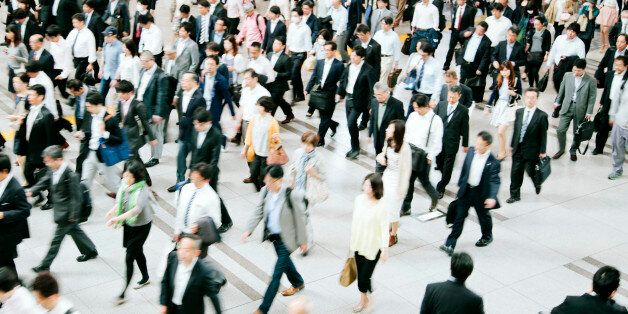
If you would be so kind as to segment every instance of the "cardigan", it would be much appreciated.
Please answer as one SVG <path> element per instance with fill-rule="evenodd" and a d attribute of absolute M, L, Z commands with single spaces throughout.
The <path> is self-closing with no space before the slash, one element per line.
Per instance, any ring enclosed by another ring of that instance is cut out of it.
<path fill-rule="evenodd" d="M 256 115 L 249 123 L 246 132 L 245 143 L 248 147 L 248 151 L 246 153 L 247 161 L 252 162 L 255 155 L 255 151 L 253 147 L 253 142 L 252 138 L 253 134 L 253 130 L 255 123 L 260 116 Z M 276 140 L 273 139 L 273 135 L 275 134 L 279 135 L 279 125 L 277 121 L 274 117 L 271 117 L 271 121 L 270 121 L 267 135 L 268 139 L 268 149 L 275 149 L 281 145 L 281 142 L 279 138 Z"/>
<path fill-rule="evenodd" d="M 366 194 L 360 194 L 355 198 L 353 215 L 351 228 L 350 249 L 351 252 L 356 252 L 369 260 L 375 260 L 379 250 L 387 250 L 389 238 L 389 227 L 388 214 L 386 210 L 387 201 L 381 199 L 377 200 L 375 204 L 371 202 Z"/>

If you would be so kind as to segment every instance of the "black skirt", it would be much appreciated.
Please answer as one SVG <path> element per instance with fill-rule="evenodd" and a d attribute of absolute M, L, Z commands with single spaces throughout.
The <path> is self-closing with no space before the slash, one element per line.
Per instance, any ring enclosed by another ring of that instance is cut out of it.
<path fill-rule="evenodd" d="M 127 248 L 136 247 L 142 247 L 144 244 L 149 234 L 151 228 L 152 222 L 146 223 L 148 224 L 133 227 L 126 224 L 123 225 L 123 247 Z"/>

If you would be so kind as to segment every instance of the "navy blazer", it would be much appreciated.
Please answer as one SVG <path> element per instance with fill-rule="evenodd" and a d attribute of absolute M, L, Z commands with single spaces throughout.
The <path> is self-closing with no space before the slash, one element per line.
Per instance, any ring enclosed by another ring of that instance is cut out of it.
<path fill-rule="evenodd" d="M 266 22 L 266 28 L 264 36 L 264 39 L 262 43 L 262 50 L 267 53 L 272 51 L 273 42 L 277 36 L 282 36 L 286 39 L 287 33 L 287 29 L 285 23 L 282 21 L 278 21 L 277 25 L 271 34 L 270 29 L 271 24 L 270 20 Z"/>
<path fill-rule="evenodd" d="M 336 91 L 337 85 L 342 76 L 344 69 L 343 63 L 337 59 L 334 59 L 328 74 L 324 83 L 323 90 L 335 95 Z M 315 68 L 306 88 L 306 92 L 310 93 L 314 86 L 314 85 L 318 84 L 320 86 L 323 75 L 324 69 L 324 65 L 325 59 L 316 61 Z"/>
<path fill-rule="evenodd" d="M 307 26 L 310 27 L 312 40 L 313 44 L 315 42 L 319 32 L 320 28 L 319 20 L 318 19 L 314 14 L 310 14 L 310 15 L 306 21 Z"/>
<path fill-rule="evenodd" d="M 19 182 L 15 178 L 11 178 L 4 192 L 0 197 L 0 212 L 3 212 L 4 217 L 0 222 L 0 248 L 0 257 L 10 258 L 14 259 L 15 246 L 20 243 L 24 239 L 30 237 L 27 219 L 30 214 L 31 206 L 26 197 L 24 190 Z"/>
<path fill-rule="evenodd" d="M 500 161 L 496 159 L 492 153 L 489 153 L 489 156 L 485 165 L 479 185 L 481 192 L 482 199 L 496 199 L 496 206 L 490 209 L 497 209 L 501 207 L 497 197 L 501 181 L 499 174 L 501 170 L 501 166 Z M 467 190 L 471 165 L 475 154 L 475 147 L 470 147 L 464 161 L 458 184 L 459 188 L 457 195 L 458 198 L 462 198 Z"/>
<path fill-rule="evenodd" d="M 206 101 L 203 97 L 203 90 L 199 87 L 193 94 L 189 102 L 185 112 L 182 112 L 182 95 L 183 91 L 179 92 L 177 104 L 177 111 L 179 118 L 179 140 L 181 141 L 190 142 L 193 129 L 193 115 L 195 111 L 199 108 L 206 108 Z"/>
<path fill-rule="evenodd" d="M 202 32 L 201 29 L 202 21 L 202 17 L 203 16 L 199 15 L 195 17 L 195 31 L 194 29 L 195 37 L 195 42 L 199 43 L 199 49 L 202 49 L 199 42 L 200 36 Z M 212 42 L 212 37 L 209 35 L 212 33 L 213 29 L 213 24 L 214 20 L 213 20 L 211 15 L 210 14 L 207 28 L 208 40 Z"/>
<path fill-rule="evenodd" d="M 236 116 L 235 115 L 232 98 L 229 89 L 229 84 L 227 79 L 221 74 L 217 72 L 214 78 L 213 96 L 211 100 L 211 105 L 209 109 L 212 115 L 213 121 L 214 124 L 218 124 L 220 120 L 222 113 L 223 107 L 225 103 L 228 105 L 232 116 Z"/>

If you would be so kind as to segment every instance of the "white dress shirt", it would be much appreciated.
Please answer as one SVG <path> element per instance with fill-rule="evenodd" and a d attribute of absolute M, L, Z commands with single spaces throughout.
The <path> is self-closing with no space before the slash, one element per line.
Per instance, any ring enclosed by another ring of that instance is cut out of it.
<path fill-rule="evenodd" d="M 434 161 L 436 157 L 441 151 L 442 147 L 443 125 L 442 119 L 437 116 L 436 117 L 434 112 L 431 110 L 423 116 L 414 111 L 410 114 L 406 123 L 405 141 L 418 147 L 425 150 L 427 153 L 427 158 L 432 161 Z M 431 133 L 429 127 L 431 122 Z M 429 132 L 429 143 L 427 137 Z"/>
<path fill-rule="evenodd" d="M 160 54 L 163 50 L 163 39 L 161 30 L 154 23 L 150 23 L 150 28 L 144 28 L 141 32 L 138 52 L 143 52 L 145 49 L 156 55 Z"/>
<path fill-rule="evenodd" d="M 391 30 L 389 31 L 380 30 L 375 33 L 373 38 L 376 42 L 380 44 L 381 48 L 381 56 L 392 56 L 395 63 L 398 63 L 400 59 L 400 43 L 399 38 L 397 33 Z"/>
<path fill-rule="evenodd" d="M 61 0 L 55 0 L 53 1 L 52 10 L 52 15 L 56 17 L 58 13 L 58 8 Z"/>
<path fill-rule="evenodd" d="M 335 33 L 335 35 L 339 35 L 345 32 L 347 28 L 348 18 L 348 10 L 341 5 L 338 9 L 331 7 L 330 11 L 330 15 L 332 19 L 332 29 Z"/>
<path fill-rule="evenodd" d="M 49 314 L 66 314 L 71 310 L 72 310 L 74 306 L 71 301 L 61 296 L 55 307 L 46 313 Z M 73 311 L 70 313 L 75 314 L 80 314 L 76 311 Z"/>
<path fill-rule="evenodd" d="M 416 4 L 412 21 L 411 26 L 416 28 L 423 29 L 433 29 L 437 30 L 439 25 L 439 13 L 438 8 L 431 3 L 425 5 L 422 1 Z"/>
<path fill-rule="evenodd" d="M 68 34 L 67 39 L 72 49 L 72 54 L 74 58 L 88 58 L 88 62 L 91 63 L 97 61 L 96 48 L 96 41 L 93 33 L 86 27 L 81 28 L 80 30 L 75 28 Z"/>
<path fill-rule="evenodd" d="M 364 63 L 364 60 L 357 65 L 353 63 L 350 64 L 349 69 L 348 78 L 348 82 L 346 88 L 346 92 L 349 94 L 353 94 L 355 84 L 358 76 Z"/>
<path fill-rule="evenodd" d="M 92 119 L 91 124 L 91 136 L 89 140 L 89 149 L 94 151 L 98 150 L 100 143 L 100 138 L 108 139 L 110 135 L 108 131 L 102 132 L 100 128 L 101 123 L 104 123 L 104 117 L 107 111 L 104 107 L 101 112 L 97 114 L 91 114 Z"/>
<path fill-rule="evenodd" d="M 28 142 L 30 140 L 30 136 L 33 126 L 33 125 L 43 106 L 42 104 L 36 106 L 34 105 L 30 105 L 30 110 L 27 116 L 26 121 L 26 138 Z"/>
<path fill-rule="evenodd" d="M 227 11 L 227 17 L 230 18 L 239 18 L 244 13 L 243 8 L 243 4 L 241 0 L 227 0 L 225 4 L 225 7 Z"/>
<path fill-rule="evenodd" d="M 467 47 L 464 54 L 463 59 L 468 62 L 473 62 L 482 39 L 485 36 L 478 36 L 478 35 L 474 33 L 469 40 L 468 44 L 467 42 Z"/>
<path fill-rule="evenodd" d="M 17 313 L 40 314 L 46 313 L 36 302 L 36 300 L 28 289 L 22 286 L 17 286 L 12 290 L 13 294 L 9 297 L 5 299 L 0 299 L 0 301 L 2 304 L 2 308 L 0 308 L 0 313 L 11 313 L 9 314 Z"/>
<path fill-rule="evenodd" d="M 157 65 L 155 63 L 152 68 L 148 70 L 144 71 L 144 72 L 141 76 L 140 82 L 137 91 L 136 95 L 136 99 L 140 101 L 143 101 L 143 97 L 147 87 L 151 80 L 153 75 L 157 69 Z"/>
<path fill-rule="evenodd" d="M 464 14 L 466 7 L 466 5 L 463 5 L 458 7 L 456 11 L 455 18 L 453 25 L 454 30 L 455 29 L 459 29 L 460 27 L 461 20 Z"/>
<path fill-rule="evenodd" d="M 277 19 L 270 19 L 270 29 L 269 33 L 273 33 L 279 21 L 280 21 L 278 17 Z"/>
<path fill-rule="evenodd" d="M 549 55 L 547 61 L 547 66 L 551 66 L 559 64 L 562 57 L 574 56 L 576 55 L 580 58 L 585 58 L 585 47 L 584 43 L 580 38 L 576 37 L 570 41 L 568 38 L 566 33 L 557 37 L 554 42 L 550 50 Z"/>
<path fill-rule="evenodd" d="M 29 20 L 29 18 L 28 16 L 22 24 L 20 24 L 20 32 L 21 38 L 23 38 L 25 37 L 26 27 Z"/>
<path fill-rule="evenodd" d="M 121 106 L 122 115 L 122 119 L 124 120 L 127 115 L 130 108 L 132 102 L 132 98 L 131 97 L 128 101 L 120 100 Z M 122 122 L 120 123 L 124 123 L 124 121 L 120 121 Z"/>
<path fill-rule="evenodd" d="M 63 162 L 61 166 L 55 171 L 52 171 L 52 181 L 53 185 L 56 185 L 58 183 L 61 176 L 65 171 L 66 170 L 68 165 L 67 162 Z"/>
<path fill-rule="evenodd" d="M 197 89 L 192 89 L 194 90 L 186 91 L 182 91 L 182 96 L 181 101 L 182 99 L 181 106 L 181 112 L 186 114 L 188 106 L 191 99 L 196 90 Z"/>
<path fill-rule="evenodd" d="M 36 77 L 29 79 L 29 87 L 38 84 L 44 86 L 46 93 L 44 100 L 44 103 L 46 107 L 54 117 L 56 121 L 59 117 L 56 105 L 54 90 L 54 86 L 52 81 L 43 71 L 39 71 Z"/>
<path fill-rule="evenodd" d="M 53 57 L 54 61 L 54 68 L 62 71 L 59 75 L 63 78 L 68 78 L 69 75 L 74 68 L 72 57 L 72 48 L 70 43 L 61 37 L 57 42 L 50 41 L 48 50 Z"/>
<path fill-rule="evenodd" d="M 470 168 L 469 175 L 467 183 L 472 187 L 478 186 L 481 180 L 483 171 L 486 163 L 490 154 L 490 150 L 488 150 L 483 154 L 481 154 L 477 151 L 475 151 L 473 159 Z"/>
<path fill-rule="evenodd" d="M 433 57 L 429 57 L 426 61 L 421 60 L 418 65 L 416 69 L 418 78 L 421 67 L 423 66 L 423 74 L 421 83 L 418 91 L 424 94 L 431 95 L 431 99 L 435 101 L 439 100 L 442 83 L 442 65 Z"/>
<path fill-rule="evenodd" d="M 581 76 L 579 77 L 574 75 L 574 93 L 572 97 L 572 100 L 575 101 L 577 97 L 577 94 L 579 87 L 582 83 L 582 81 L 583 77 Z"/>
<path fill-rule="evenodd" d="M 267 84 L 275 81 L 276 76 L 276 72 L 274 71 L 272 66 L 267 58 L 261 55 L 254 59 L 249 59 L 249 68 L 252 68 L 258 74 L 267 76 Z"/>
<path fill-rule="evenodd" d="M 200 149 L 202 145 L 206 138 L 207 134 L 209 130 L 208 128 L 207 130 L 199 132 L 197 134 L 196 148 L 199 149 Z"/>
<path fill-rule="evenodd" d="M 320 87 L 322 88 L 324 86 L 325 82 L 330 70 L 333 63 L 334 58 L 331 59 L 325 59 L 324 62 L 323 74 L 322 74 Z"/>
<path fill-rule="evenodd" d="M 199 189 L 192 183 L 182 186 L 180 193 L 176 194 L 175 204 L 177 204 L 177 210 L 174 234 L 191 233 L 190 226 L 205 217 L 210 217 L 216 222 L 221 222 L 220 200 L 216 192 L 211 187 L 209 184 L 205 184 Z M 186 212 L 188 217 L 188 223 L 186 224 L 185 222 Z"/>
<path fill-rule="evenodd" d="M 173 281 L 174 281 L 174 287 L 173 296 L 171 300 L 175 305 L 182 305 L 182 300 L 190 279 L 192 271 L 198 261 L 198 257 L 195 257 L 192 261 L 188 266 L 185 265 L 179 261 L 178 264 Z"/>
<path fill-rule="evenodd" d="M 286 44 L 289 51 L 296 53 L 308 52 L 312 49 L 311 30 L 309 26 L 305 23 L 305 19 L 301 22 L 296 24 L 292 23 L 289 28 L 287 34 L 287 40 Z"/>
<path fill-rule="evenodd" d="M 487 17 L 485 21 L 489 26 L 485 34 L 491 41 L 491 46 L 496 47 L 500 41 L 506 40 L 506 36 L 508 29 L 512 26 L 512 22 L 504 16 L 500 17 L 500 19 L 496 19 L 493 15 L 489 17 Z"/>
<path fill-rule="evenodd" d="M 246 86 L 243 86 L 241 92 L 240 107 L 242 114 L 242 119 L 245 121 L 251 121 L 257 112 L 256 108 L 256 104 L 259 98 L 263 96 L 270 96 L 269 91 L 258 83 L 255 88 L 252 89 Z"/>
<path fill-rule="evenodd" d="M 118 69 L 114 76 L 120 80 L 126 80 L 132 83 L 135 88 L 137 88 L 139 83 L 140 78 L 141 66 L 140 60 L 138 56 L 127 56 L 123 53 L 119 57 L 120 63 Z"/>

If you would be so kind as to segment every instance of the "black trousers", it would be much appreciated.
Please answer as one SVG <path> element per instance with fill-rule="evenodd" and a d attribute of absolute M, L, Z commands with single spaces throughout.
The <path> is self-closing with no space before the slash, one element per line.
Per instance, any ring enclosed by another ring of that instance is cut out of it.
<path fill-rule="evenodd" d="M 452 28 L 448 51 L 446 57 L 444 65 L 444 67 L 450 67 L 450 65 L 454 55 L 455 49 L 458 43 L 460 43 L 462 47 L 463 42 L 459 37 L 460 31 L 456 29 Z"/>
<path fill-rule="evenodd" d="M 555 38 L 561 35 L 565 27 L 565 25 L 559 25 L 558 21 L 553 23 L 555 31 L 554 39 L 555 41 Z"/>
<path fill-rule="evenodd" d="M 595 142 L 596 143 L 595 150 L 600 153 L 602 153 L 609 136 L 609 134 L 612 128 L 609 124 L 609 115 L 608 115 L 610 108 L 610 102 L 602 104 L 602 110 L 597 114 L 600 115 L 601 113 L 599 129 L 597 131 Z"/>
<path fill-rule="evenodd" d="M 88 255 L 95 255 L 97 252 L 94 244 L 78 225 L 78 223 L 73 223 L 69 224 L 57 225 L 50 247 L 46 256 L 40 265 L 48 269 L 57 255 L 63 240 L 67 235 L 71 236 L 81 254 Z"/>
<path fill-rule="evenodd" d="M 484 199 L 480 196 L 481 192 L 477 187 L 473 188 L 467 185 L 467 189 L 463 196 L 459 198 L 457 203 L 458 205 L 456 217 L 452 227 L 452 230 L 446 241 L 445 245 L 455 247 L 457 240 L 461 234 L 463 229 L 465 220 L 468 215 L 468 212 L 471 206 L 475 208 L 481 228 L 482 238 L 492 238 L 492 220 L 489 209 L 484 207 Z"/>
<path fill-rule="evenodd" d="M 374 260 L 370 260 L 354 251 L 355 261 L 356 261 L 357 275 L 357 283 L 359 291 L 362 293 L 372 292 L 371 282 L 371 278 L 374 271 L 376 265 L 381 255 L 381 251 L 378 252 Z"/>
<path fill-rule="evenodd" d="M 2 241 L 4 242 L 0 242 L 0 267 L 7 267 L 13 270 L 17 274 L 16 266 L 15 265 L 14 260 L 17 256 L 17 244 L 12 242 L 6 242 Z"/>
<path fill-rule="evenodd" d="M 536 187 L 536 182 L 534 182 L 535 166 L 538 161 L 538 159 L 531 160 L 527 159 L 522 156 L 521 150 L 518 150 L 512 157 L 511 177 L 510 192 L 510 197 L 520 197 L 520 188 L 523 182 L 524 170 L 533 181 Z"/>
<path fill-rule="evenodd" d="M 256 189 L 259 192 L 262 186 L 264 186 L 263 182 L 264 176 L 265 178 L 267 164 L 266 163 L 267 157 L 259 156 L 260 155 L 255 155 L 253 160 L 250 166 L 250 175 L 252 179 Z"/>
<path fill-rule="evenodd" d="M 74 58 L 73 60 L 73 64 L 76 70 L 75 74 L 75 78 L 82 80 L 82 76 L 86 73 L 86 68 L 89 63 L 87 57 L 83 57 L 85 58 Z M 97 72 L 95 72 L 95 75 L 97 75 Z"/>
<path fill-rule="evenodd" d="M 305 52 L 301 53 L 293 53 L 291 57 L 292 61 L 292 65 L 291 78 L 293 89 L 293 99 L 304 99 L 304 90 L 302 78 L 301 71 L 302 66 L 307 56 Z"/>
<path fill-rule="evenodd" d="M 402 210 L 406 211 L 410 210 L 413 197 L 415 180 L 418 178 L 421 184 L 432 200 L 437 199 L 438 197 L 438 193 L 429 180 L 429 176 L 430 168 L 429 168 L 424 172 L 419 173 L 415 171 L 412 171 L 408 188 L 405 198 L 402 205 Z"/>
<path fill-rule="evenodd" d="M 28 186 L 32 186 L 36 184 L 38 181 L 40 176 L 35 174 L 36 172 L 39 173 L 39 171 L 45 167 L 44 163 L 39 161 L 34 161 L 31 159 L 27 157 L 24 167 L 24 176 L 27 182 Z"/>
<path fill-rule="evenodd" d="M 229 25 L 228 29 L 228 33 L 232 35 L 236 35 L 238 32 L 238 26 L 240 22 L 240 18 L 228 18 Z"/>
<path fill-rule="evenodd" d="M 324 139 L 327 132 L 330 127 L 334 130 L 338 127 L 339 123 L 335 121 L 332 119 L 335 107 L 335 105 L 329 110 L 319 110 L 320 118 L 320 122 L 318 132 L 320 139 L 320 140 L 324 142 Z"/>
<path fill-rule="evenodd" d="M 59 80 L 56 80 L 55 77 L 61 74 L 63 70 L 58 69 L 54 69 L 54 77 L 49 78 L 52 80 L 55 87 L 58 87 L 59 91 L 63 98 L 67 99 L 69 96 L 69 94 L 66 89 L 67 79 L 67 78 Z"/>
<path fill-rule="evenodd" d="M 438 183 L 436 189 L 439 193 L 444 193 L 445 190 L 451 179 L 451 177 L 457 152 L 450 152 L 442 151 L 436 158 L 436 165 L 438 170 L 439 168 L 442 174 L 441 180 Z"/>
<path fill-rule="evenodd" d="M 125 263 L 126 265 L 126 283 L 121 295 L 123 297 L 133 276 L 134 268 L 134 262 L 136 262 L 142 275 L 142 279 L 145 280 L 149 278 L 147 267 L 146 257 L 143 252 L 143 246 L 149 234 L 152 223 L 149 223 L 144 225 L 132 227 L 124 224 L 123 229 L 123 245 L 126 249 Z"/>
<path fill-rule="evenodd" d="M 277 106 L 272 110 L 271 114 L 274 116 L 277 110 L 277 108 L 281 108 L 286 117 L 293 117 L 294 115 L 292 109 L 292 108 L 289 103 L 285 101 L 284 97 L 285 91 L 275 90 L 271 90 L 273 91 L 269 91 L 271 95 L 271 97 L 273 101 Z"/>
<path fill-rule="evenodd" d="M 351 150 L 360 150 L 359 141 L 359 130 L 357 121 L 359 116 L 363 113 L 363 108 L 354 103 L 353 96 L 347 95 L 346 104 L 346 115 L 351 144 Z"/>
<path fill-rule="evenodd" d="M 486 79 L 487 73 L 483 73 L 480 77 L 481 77 L 483 84 L 480 84 L 480 86 L 469 86 L 472 91 L 473 99 L 476 103 L 484 101 L 483 100 L 486 84 Z M 461 65 L 460 78 L 460 82 L 464 83 L 467 79 L 472 78 L 477 76 L 476 72 L 478 69 L 470 65 L 466 61 Z"/>
<path fill-rule="evenodd" d="M 540 80 L 539 73 L 540 69 L 542 65 L 542 63 L 536 63 L 528 62 L 525 67 L 526 72 L 528 76 L 528 81 L 530 85 L 530 87 L 538 86 L 539 78 Z"/>

